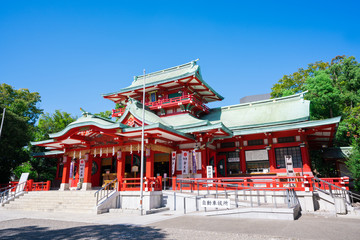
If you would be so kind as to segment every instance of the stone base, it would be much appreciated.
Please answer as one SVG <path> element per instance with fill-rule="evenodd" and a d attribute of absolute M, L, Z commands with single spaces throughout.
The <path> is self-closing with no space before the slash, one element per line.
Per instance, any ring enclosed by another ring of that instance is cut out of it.
<path fill-rule="evenodd" d="M 61 183 L 60 188 L 59 190 L 62 191 L 69 190 L 69 183 Z"/>
<path fill-rule="evenodd" d="M 81 189 L 82 191 L 91 190 L 92 188 L 92 184 L 90 183 L 82 183 L 82 188 Z"/>

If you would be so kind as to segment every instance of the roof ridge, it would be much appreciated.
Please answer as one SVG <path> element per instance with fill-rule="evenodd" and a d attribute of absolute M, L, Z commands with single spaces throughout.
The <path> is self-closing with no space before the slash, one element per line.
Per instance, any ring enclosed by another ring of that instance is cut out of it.
<path fill-rule="evenodd" d="M 161 70 L 146 74 L 144 75 L 147 77 L 155 76 L 160 75 L 164 73 L 170 72 L 190 66 L 192 67 L 196 65 L 196 62 L 200 59 L 197 59 L 190 62 L 176 66 L 168 68 Z M 138 80 L 143 78 L 145 76 L 143 75 L 137 75 L 139 76 L 134 76 L 134 82 L 136 82 Z"/>
<path fill-rule="evenodd" d="M 284 101 L 285 100 L 295 99 L 297 98 L 302 99 L 304 98 L 304 94 L 308 92 L 306 91 L 304 92 L 303 92 L 287 96 L 283 97 L 275 98 L 273 98 L 262 100 L 250 102 L 237 104 L 226 106 L 224 106 L 210 109 L 213 110 L 211 111 L 224 109 L 225 110 L 234 108 L 238 107 L 247 106 L 251 106 L 261 104 Z"/>

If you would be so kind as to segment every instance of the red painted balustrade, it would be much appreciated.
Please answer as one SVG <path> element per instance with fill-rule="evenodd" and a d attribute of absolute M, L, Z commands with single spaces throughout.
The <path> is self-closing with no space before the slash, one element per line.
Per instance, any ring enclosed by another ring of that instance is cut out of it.
<path fill-rule="evenodd" d="M 328 185 L 314 180 L 314 177 L 308 176 L 284 177 L 277 176 L 273 177 L 264 177 L 250 177 L 228 178 L 190 178 L 178 179 L 174 177 L 172 180 L 172 185 L 174 190 L 189 190 L 193 191 L 198 190 L 222 190 L 226 189 L 231 190 L 239 190 L 253 188 L 260 188 L 264 190 L 270 189 L 269 190 L 273 191 L 277 189 L 282 190 L 285 188 L 291 188 L 297 191 L 313 191 L 313 188 L 316 187 L 324 189 L 328 188 Z M 343 177 L 341 178 L 326 178 L 320 179 L 342 188 L 349 189 L 349 177 Z"/>
<path fill-rule="evenodd" d="M 43 182 L 35 182 L 31 179 L 29 180 L 28 180 L 24 189 L 24 190 L 28 192 L 31 191 L 50 191 L 51 181 Z M 12 181 L 7 184 L 1 184 L 0 187 L 1 190 L 0 191 L 4 191 L 11 188 L 14 188 L 12 191 L 13 191 L 17 190 L 13 187 L 16 187 L 18 183 L 18 181 Z"/>
<path fill-rule="evenodd" d="M 140 178 L 120 178 L 118 184 L 118 190 L 121 191 L 140 191 Z M 162 177 L 160 176 L 158 177 L 154 177 L 146 178 L 146 176 L 143 180 L 143 190 L 146 191 L 161 191 L 162 189 Z"/>

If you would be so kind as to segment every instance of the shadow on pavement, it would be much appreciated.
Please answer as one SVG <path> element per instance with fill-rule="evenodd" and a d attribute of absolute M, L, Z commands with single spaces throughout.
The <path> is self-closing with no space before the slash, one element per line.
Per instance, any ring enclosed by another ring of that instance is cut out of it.
<path fill-rule="evenodd" d="M 89 225 L 73 227 L 69 227 L 61 229 L 51 229 L 48 227 L 38 226 L 37 227 L 35 223 L 34 226 L 11 227 L 0 229 L 0 239 L 19 239 L 23 240 L 34 239 L 50 239 L 54 240 L 61 239 L 163 239 L 167 236 L 159 230 L 153 227 L 147 227 L 128 225 Z"/>

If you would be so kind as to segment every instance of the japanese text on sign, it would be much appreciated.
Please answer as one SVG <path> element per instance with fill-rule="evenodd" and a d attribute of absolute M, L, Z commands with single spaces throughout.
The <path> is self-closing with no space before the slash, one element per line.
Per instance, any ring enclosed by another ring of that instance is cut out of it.
<path fill-rule="evenodd" d="M 212 208 L 230 208 L 230 200 L 228 199 L 209 198 L 208 198 L 203 198 L 199 201 L 201 201 L 201 207 Z"/>

